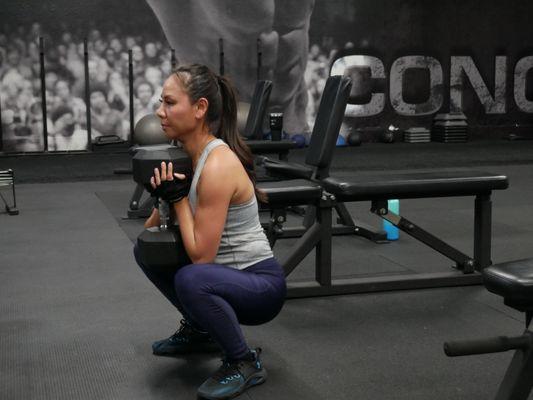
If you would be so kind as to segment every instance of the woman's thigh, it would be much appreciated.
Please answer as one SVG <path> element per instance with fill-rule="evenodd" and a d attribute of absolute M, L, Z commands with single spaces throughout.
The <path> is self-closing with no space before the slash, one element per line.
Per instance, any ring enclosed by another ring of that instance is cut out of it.
<path fill-rule="evenodd" d="M 233 309 L 240 323 L 252 325 L 268 322 L 278 314 L 284 302 L 286 291 L 285 283 L 283 277 L 244 271 L 216 264 L 196 264 L 181 268 L 176 275 L 175 282 L 178 296 L 184 302 L 190 297 L 202 294 L 217 296 L 226 301 Z"/>

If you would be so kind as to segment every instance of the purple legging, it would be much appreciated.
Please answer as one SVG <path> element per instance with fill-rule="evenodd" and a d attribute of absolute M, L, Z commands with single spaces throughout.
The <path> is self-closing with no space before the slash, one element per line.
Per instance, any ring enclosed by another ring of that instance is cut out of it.
<path fill-rule="evenodd" d="M 243 270 L 239 270 L 218 264 L 192 264 L 181 267 L 176 272 L 162 271 L 141 263 L 138 254 L 138 249 L 135 245 L 134 252 L 136 261 L 146 275 L 171 303 L 181 312 L 185 319 L 198 329 L 206 331 L 221 345 L 229 359 L 237 360 L 246 356 L 249 350 L 243 335 L 240 325 L 259 325 L 272 320 L 281 310 L 286 294 L 286 285 L 284 271 L 275 258 L 261 261 Z"/>

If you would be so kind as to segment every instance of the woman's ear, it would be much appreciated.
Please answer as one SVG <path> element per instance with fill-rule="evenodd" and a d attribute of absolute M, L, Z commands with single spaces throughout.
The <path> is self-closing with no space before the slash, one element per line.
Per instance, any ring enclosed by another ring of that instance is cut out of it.
<path fill-rule="evenodd" d="M 208 109 L 209 103 L 207 99 L 202 97 L 197 101 L 195 105 L 196 109 L 195 116 L 198 119 L 202 119 L 206 114 Z"/>

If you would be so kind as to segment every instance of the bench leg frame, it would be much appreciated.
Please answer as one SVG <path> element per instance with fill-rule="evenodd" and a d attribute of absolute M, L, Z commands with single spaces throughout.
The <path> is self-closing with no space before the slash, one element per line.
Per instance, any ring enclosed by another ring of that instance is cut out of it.
<path fill-rule="evenodd" d="M 475 200 L 474 221 L 474 257 L 472 258 L 460 251 L 403 217 L 389 211 L 387 206 L 387 202 L 383 200 L 372 201 L 371 211 L 411 236 L 425 244 L 454 261 L 459 269 L 466 273 L 471 273 L 475 271 L 481 271 L 485 268 L 491 265 L 491 234 L 492 212 L 492 205 L 490 193 L 477 195 Z"/>
<path fill-rule="evenodd" d="M 359 222 L 356 223 L 346 208 L 345 204 L 336 202 L 334 206 L 338 216 L 337 223 L 332 225 L 331 232 L 333 236 L 354 235 L 359 236 L 380 244 L 388 242 L 385 231 L 375 230 L 371 227 Z M 277 238 L 298 238 L 304 235 L 307 230 L 314 222 L 316 218 L 316 206 L 301 207 L 304 209 L 302 226 L 284 228 L 279 230 Z M 286 214 L 284 210 L 278 210 L 277 215 Z M 292 211 L 296 207 L 290 207 Z"/>
<path fill-rule="evenodd" d="M 403 217 L 389 211 L 383 213 L 373 210 L 377 215 L 386 220 L 401 230 L 445 256 L 456 262 L 458 269 L 463 270 L 464 273 L 470 273 L 474 272 L 474 261 L 468 256 L 410 221 Z"/>
<path fill-rule="evenodd" d="M 480 271 L 492 264 L 491 257 L 491 237 L 492 215 L 492 208 L 491 195 L 490 194 L 477 195 L 475 201 L 474 228 L 474 257 L 476 270 Z"/>
<path fill-rule="evenodd" d="M 283 208 L 272 210 L 272 218 L 266 233 L 272 245 L 280 238 L 299 237 L 291 251 L 281 263 L 287 277 L 311 251 L 315 248 L 315 280 L 288 282 L 287 298 L 296 298 L 373 292 L 384 291 L 476 285 L 482 284 L 481 270 L 490 264 L 491 218 L 491 209 L 490 194 L 477 195 L 475 203 L 474 259 L 463 253 L 404 218 L 388 211 L 385 202 L 373 201 L 372 212 L 389 221 L 408 234 L 456 262 L 460 271 L 454 270 L 446 272 L 419 273 L 336 279 L 332 278 L 332 237 L 336 228 L 332 223 L 333 208 L 338 204 L 333 196 L 326 194 L 318 204 L 313 204 L 315 219 L 307 228 L 283 228 L 282 225 L 285 221 Z"/>
<path fill-rule="evenodd" d="M 526 330 L 523 336 L 529 337 L 529 347 L 516 350 L 496 395 L 495 400 L 527 400 L 533 387 L 533 332 Z"/>

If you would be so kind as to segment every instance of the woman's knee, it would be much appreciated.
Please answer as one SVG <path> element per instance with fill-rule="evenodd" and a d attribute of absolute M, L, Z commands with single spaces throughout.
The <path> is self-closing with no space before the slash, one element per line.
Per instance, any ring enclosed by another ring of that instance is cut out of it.
<path fill-rule="evenodd" d="M 270 322 L 279 315 L 284 305 L 286 297 L 286 287 L 285 280 L 271 283 L 272 290 L 262 298 L 262 301 L 253 309 L 239 315 L 239 322 L 244 325 L 261 325 Z"/>
<path fill-rule="evenodd" d="M 255 326 L 265 324 L 271 321 L 277 317 L 281 311 L 283 307 L 284 303 L 284 299 L 275 299 L 272 303 L 258 309 L 251 313 L 247 313 L 243 315 L 238 315 L 239 321 L 242 325 Z"/>

